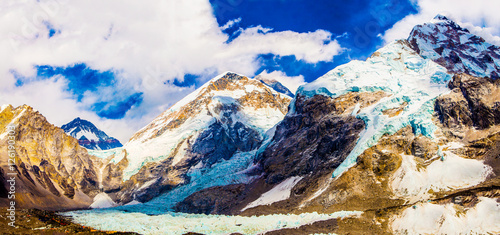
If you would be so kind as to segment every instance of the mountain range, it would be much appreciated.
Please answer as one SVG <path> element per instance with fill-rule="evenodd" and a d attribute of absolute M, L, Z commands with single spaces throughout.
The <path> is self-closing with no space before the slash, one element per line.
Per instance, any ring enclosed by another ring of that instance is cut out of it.
<path fill-rule="evenodd" d="M 391 42 L 375 52 L 365 61 L 354 60 L 338 67 L 310 83 L 300 86 L 295 95 L 278 82 L 227 72 L 215 77 L 168 109 L 139 131 L 123 146 L 85 145 L 81 140 L 107 141 L 112 139 L 89 123 L 78 118 L 61 128 L 51 125 L 39 112 L 28 106 L 1 106 L 0 117 L 2 131 L 9 124 L 16 124 L 18 163 L 20 206 L 30 208 L 61 210 L 66 209 L 116 207 L 114 211 L 93 213 L 87 212 L 72 214 L 77 221 L 106 230 L 119 230 L 121 223 L 101 223 L 109 217 L 129 221 L 140 212 L 155 218 L 172 212 L 240 216 L 317 213 L 332 216 L 289 227 L 282 226 L 268 234 L 338 233 L 373 234 L 416 234 L 499 233 L 500 165 L 500 48 L 487 42 L 444 16 L 438 15 L 431 22 L 414 27 L 408 38 Z M 130 231 L 144 232 L 144 228 L 134 223 L 147 223 L 143 220 L 129 223 Z M 0 134 L 2 154 L 7 152 L 6 131 Z M 1 172 L 4 190 L 7 164 L 2 155 Z M 341 219 L 334 213 L 342 213 L 351 215 Z M 199 226 L 184 232 L 196 232 Z M 8 203 L 2 197 L 0 203 Z"/>

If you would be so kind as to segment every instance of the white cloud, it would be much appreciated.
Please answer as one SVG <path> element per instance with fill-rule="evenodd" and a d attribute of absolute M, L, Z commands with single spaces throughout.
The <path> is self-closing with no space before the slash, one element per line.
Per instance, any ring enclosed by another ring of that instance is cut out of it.
<path fill-rule="evenodd" d="M 274 71 L 270 73 L 266 70 L 265 70 L 258 75 L 265 79 L 275 80 L 279 82 L 289 89 L 294 95 L 299 86 L 304 84 L 306 83 L 303 76 L 302 75 L 296 76 L 287 76 L 284 72 L 280 71 Z"/>
<path fill-rule="evenodd" d="M 91 101 L 99 100 L 99 95 L 109 95 L 113 92 L 89 94 L 80 104 L 69 97 L 61 81 L 48 80 L 37 82 L 40 92 L 50 90 L 52 98 L 49 102 L 43 103 L 47 98 L 38 92 L 31 92 L 32 87 L 15 87 L 15 77 L 8 71 L 14 70 L 25 76 L 35 76 L 33 65 L 67 66 L 76 63 L 85 63 L 94 69 L 119 71 L 119 79 L 125 79 L 127 84 L 144 93 L 144 102 L 138 107 L 134 107 L 128 112 L 123 120 L 102 120 L 97 122 L 116 123 L 108 125 L 112 130 L 104 130 L 124 141 L 130 136 L 130 129 L 147 124 L 155 116 L 195 88 L 180 88 L 163 82 L 177 78 L 182 78 L 184 74 L 202 74 L 207 71 L 218 72 L 229 70 L 252 76 L 258 70 L 260 65 L 256 59 L 259 54 L 271 53 L 281 56 L 294 55 L 299 59 L 312 63 L 332 60 L 333 56 L 341 52 L 341 47 L 329 32 L 321 30 L 307 33 L 286 32 L 275 32 L 259 26 L 242 30 L 241 35 L 228 44 L 228 37 L 218 24 L 208 0 L 147 0 L 143 1 L 125 0 L 39 0 L 1 0 L 0 5 L 0 34 L 5 36 L 0 39 L 0 61 L 1 103 L 24 103 L 35 106 L 51 121 L 59 125 L 62 113 L 66 121 L 70 121 L 68 116 L 86 116 L 101 120 L 86 110 Z M 61 31 L 49 39 L 47 24 Z M 236 19 L 227 26 L 234 26 L 240 19 Z M 131 126 L 123 126 L 123 122 L 135 123 Z M 118 91 L 123 88 L 118 85 L 114 88 Z"/>
<path fill-rule="evenodd" d="M 220 30 L 225 30 L 231 28 L 237 24 L 241 22 L 242 18 L 241 17 L 233 20 L 228 21 L 225 25 L 224 25 L 220 27 L 222 29 Z"/>
<path fill-rule="evenodd" d="M 391 29 L 387 30 L 383 36 L 384 41 L 387 43 L 397 39 L 407 38 L 413 27 L 418 24 L 429 22 L 432 18 L 438 14 L 446 15 L 464 27 L 468 28 L 471 32 L 481 36 L 490 43 L 498 45 L 500 33 L 500 14 L 497 13 L 500 8 L 500 1 L 492 0 L 478 0 L 472 1 L 466 0 L 412 0 L 419 11 L 416 15 L 409 15 L 404 18 L 395 24 Z"/>
<path fill-rule="evenodd" d="M 109 134 L 111 133 L 123 143 L 127 142 L 129 137 L 144 124 L 140 123 L 147 120 L 142 120 L 138 122 L 130 122 L 126 119 L 118 120 L 109 120 L 98 117 L 95 113 L 87 110 L 85 104 L 77 102 L 72 98 L 72 94 L 65 91 L 66 83 L 66 79 L 58 79 L 55 77 L 45 80 L 35 81 L 1 95 L 0 100 L 9 100 L 11 105 L 18 106 L 24 104 L 28 104 L 37 110 L 46 117 L 49 122 L 55 125 L 60 126 L 78 117 L 88 120 L 95 124 L 96 126 Z M 151 120 L 155 116 L 147 115 L 142 118 Z"/>

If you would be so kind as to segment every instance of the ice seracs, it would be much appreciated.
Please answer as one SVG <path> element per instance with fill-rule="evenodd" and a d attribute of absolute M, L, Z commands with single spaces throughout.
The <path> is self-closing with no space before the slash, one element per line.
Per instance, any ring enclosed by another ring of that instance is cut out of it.
<path fill-rule="evenodd" d="M 365 121 L 366 126 L 353 150 L 340 166 L 332 173 L 335 178 L 347 169 L 355 164 L 357 157 L 367 149 L 377 143 L 378 139 L 385 134 L 393 134 L 405 126 L 411 125 L 416 133 L 432 138 L 435 127 L 431 120 L 434 109 L 433 103 L 436 97 L 444 92 L 448 92 L 447 83 L 451 78 L 446 69 L 429 59 L 424 59 L 411 49 L 405 41 L 401 40 L 392 43 L 380 49 L 365 61 L 353 61 L 338 67 L 311 83 L 298 87 L 297 96 L 311 97 L 315 95 L 324 95 L 334 98 L 349 92 L 368 92 L 383 91 L 389 95 L 378 102 L 368 107 L 358 110 L 356 116 Z M 391 117 L 384 114 L 384 111 L 401 106 L 407 104 L 399 115 Z"/>
<path fill-rule="evenodd" d="M 271 215 L 246 217 L 242 216 L 206 215 L 201 215 L 177 213 L 169 213 L 161 215 L 149 215 L 141 213 L 132 213 L 111 210 L 99 212 L 70 212 L 63 214 L 72 217 L 75 222 L 98 229 L 108 231 L 123 231 L 136 232 L 142 234 L 165 234 L 166 231 L 172 235 L 190 233 L 213 234 L 230 234 L 237 233 L 253 235 L 263 234 L 269 231 L 285 228 L 293 228 L 319 221 L 340 218 L 355 217 L 360 216 L 363 212 L 355 211 L 341 211 L 329 214 L 308 213 L 298 214 L 275 214 Z"/>

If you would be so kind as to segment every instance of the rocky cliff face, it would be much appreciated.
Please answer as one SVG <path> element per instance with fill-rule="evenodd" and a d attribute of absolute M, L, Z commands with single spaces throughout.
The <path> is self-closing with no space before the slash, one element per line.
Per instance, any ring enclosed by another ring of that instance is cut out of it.
<path fill-rule="evenodd" d="M 120 147 L 122 147 L 122 145 L 116 138 L 110 137 L 104 132 L 98 129 L 95 125 L 88 121 L 79 118 L 75 118 L 75 119 L 61 127 L 67 134 L 77 139 L 80 145 L 90 150 L 105 150 Z"/>
<path fill-rule="evenodd" d="M 442 122 L 446 127 L 455 127 L 460 129 L 462 127 L 475 127 L 479 129 L 486 129 L 495 125 L 500 124 L 500 80 L 495 80 L 491 78 L 475 77 L 465 74 L 457 74 L 449 85 L 452 90 L 450 94 L 444 95 L 438 98 L 436 102 L 436 110 L 439 115 Z"/>
<path fill-rule="evenodd" d="M 92 202 L 93 197 L 97 194 L 99 189 L 97 168 L 101 163 L 99 159 L 89 155 L 85 149 L 79 146 L 77 140 L 65 134 L 63 130 L 51 124 L 37 111 L 26 105 L 15 108 L 9 105 L 3 105 L 0 112 L 0 127 L 2 131 L 0 135 L 0 167 L 2 171 L 2 189 L 6 182 L 6 172 L 11 172 L 8 166 L 8 125 L 15 125 L 15 146 L 16 163 L 15 170 L 17 174 L 16 179 L 16 202 L 18 208 L 61 209 L 87 208 Z M 7 203 L 6 198 L 2 197 L 1 203 Z"/>

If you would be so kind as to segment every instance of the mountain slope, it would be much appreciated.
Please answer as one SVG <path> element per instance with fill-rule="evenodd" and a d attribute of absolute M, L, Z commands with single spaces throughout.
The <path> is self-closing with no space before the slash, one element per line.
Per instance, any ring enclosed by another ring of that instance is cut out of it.
<path fill-rule="evenodd" d="M 108 192 L 115 201 L 123 204 L 133 200 L 145 202 L 164 192 L 171 191 L 180 186 L 189 184 L 199 178 L 201 173 L 224 166 L 230 171 L 234 171 L 240 167 L 246 167 L 245 162 L 251 164 L 251 156 L 247 152 L 255 151 L 261 144 L 266 136 L 266 132 L 282 119 L 286 113 L 290 97 L 276 92 L 257 80 L 228 72 L 213 79 L 177 103 L 131 137 L 130 141 L 121 148 L 107 151 L 91 152 L 109 162 L 102 170 L 103 174 L 102 183 L 105 192 Z M 217 178 L 207 183 L 207 187 L 216 184 L 226 184 L 239 181 L 246 182 L 250 177 L 244 176 L 224 179 L 221 171 L 212 175 Z M 204 184 L 199 184 L 196 189 L 190 189 L 187 191 L 202 189 Z"/>
<path fill-rule="evenodd" d="M 205 189 L 190 196 L 175 207 L 184 212 L 196 212 L 253 215 L 257 214 L 318 212 L 327 213 L 344 210 L 351 211 L 356 210 L 365 211 L 363 216 L 351 222 L 374 230 L 360 230 L 364 233 L 377 230 L 387 233 L 421 233 L 422 229 L 431 234 L 482 233 L 499 233 L 498 224 L 469 221 L 475 215 L 485 221 L 493 221 L 500 216 L 498 202 L 500 195 L 500 148 L 498 113 L 500 101 L 497 90 L 500 86 L 498 80 L 454 73 L 459 72 L 490 74 L 492 78 L 499 70 L 480 70 L 465 65 L 469 62 L 443 67 L 445 61 L 424 56 L 433 53 L 435 47 L 420 47 L 418 54 L 407 40 L 400 40 L 381 48 L 365 61 L 353 61 L 338 67 L 311 83 L 300 87 L 284 120 L 277 125 L 274 137 L 254 162 L 260 176 L 247 184 L 238 184 Z M 469 52 L 468 48 L 449 44 L 449 50 Z M 452 37 L 449 30 L 434 36 L 447 42 L 446 37 Z M 494 54 L 497 48 L 484 49 L 483 54 Z M 476 67 L 490 68 L 491 64 L 487 62 Z M 209 207 L 224 204 L 229 205 L 225 207 Z M 444 223 L 435 223 L 441 218 Z"/>
<path fill-rule="evenodd" d="M 88 155 L 85 149 L 79 146 L 77 140 L 69 136 L 61 129 L 51 124 L 37 111 L 26 105 L 15 108 L 9 105 L 3 105 L 0 112 L 0 126 L 1 130 L 0 137 L 0 169 L 2 169 L 2 180 L 0 188 L 6 185 L 7 173 L 10 172 L 7 153 L 9 136 L 7 125 L 15 125 L 15 130 L 12 136 L 15 136 L 15 142 L 16 168 L 16 208 L 34 208 L 59 210 L 66 209 L 87 208 L 92 202 L 93 198 L 99 191 L 97 167 L 101 164 L 98 158 Z M 0 202 L 5 206 L 8 202 L 7 198 L 1 198 Z"/>
<path fill-rule="evenodd" d="M 407 126 L 411 126 L 415 135 L 423 135 L 427 138 L 433 138 L 436 127 L 432 122 L 433 102 L 438 95 L 449 90 L 446 84 L 451 78 L 446 69 L 430 60 L 423 59 L 410 48 L 407 42 L 402 40 L 390 44 L 374 53 L 366 62 L 354 61 L 338 67 L 315 81 L 300 87 L 287 115 L 277 127 L 273 139 L 258 159 L 258 165 L 262 168 L 264 176 L 261 181 L 249 187 L 268 190 L 291 177 L 303 177 L 294 187 L 299 194 L 292 197 L 287 203 L 288 207 L 275 206 L 272 210 L 289 210 L 317 197 L 322 193 L 323 184 L 329 184 L 332 173 L 335 180 L 355 164 L 358 157 L 365 151 L 375 145 L 382 136 L 394 134 Z M 262 208 L 257 207 L 248 209 L 248 213 L 263 212 Z M 250 192 L 249 197 L 254 197 L 265 192 Z"/>
<path fill-rule="evenodd" d="M 79 118 L 75 118 L 75 119 L 61 127 L 67 134 L 77 139 L 80 145 L 88 149 L 93 150 L 105 150 L 120 147 L 122 147 L 122 145 L 116 138 L 110 137 L 104 132 L 96 127 L 95 125 L 88 121 Z"/>

